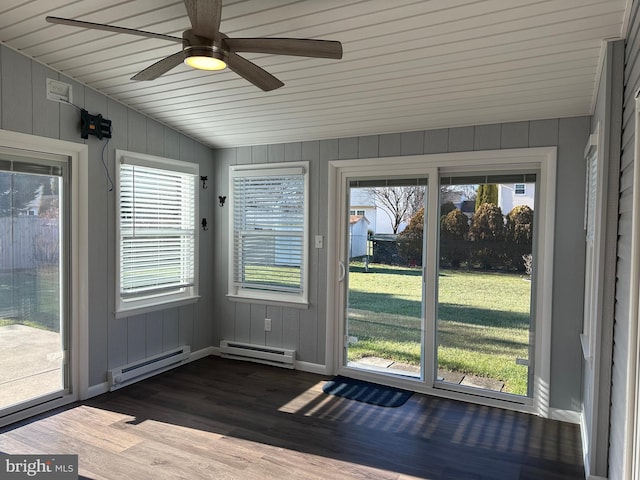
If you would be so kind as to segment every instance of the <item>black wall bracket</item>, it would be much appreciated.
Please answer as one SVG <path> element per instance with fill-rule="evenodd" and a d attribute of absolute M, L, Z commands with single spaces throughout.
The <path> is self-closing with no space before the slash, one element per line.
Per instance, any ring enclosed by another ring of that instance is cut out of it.
<path fill-rule="evenodd" d="M 111 138 L 112 134 L 111 124 L 111 120 L 104 119 L 101 114 L 95 115 L 89 114 L 87 110 L 81 108 L 81 138 L 87 139 L 89 135 L 93 135 L 100 139 L 107 138 Z"/>

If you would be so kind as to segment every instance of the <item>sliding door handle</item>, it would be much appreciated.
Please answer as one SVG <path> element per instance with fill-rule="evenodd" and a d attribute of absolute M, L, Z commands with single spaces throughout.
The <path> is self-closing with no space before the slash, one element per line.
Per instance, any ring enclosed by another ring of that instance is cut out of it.
<path fill-rule="evenodd" d="M 345 264 L 341 261 L 339 261 L 340 274 L 339 275 L 338 282 L 342 282 L 344 279 L 346 275 L 346 269 Z"/>

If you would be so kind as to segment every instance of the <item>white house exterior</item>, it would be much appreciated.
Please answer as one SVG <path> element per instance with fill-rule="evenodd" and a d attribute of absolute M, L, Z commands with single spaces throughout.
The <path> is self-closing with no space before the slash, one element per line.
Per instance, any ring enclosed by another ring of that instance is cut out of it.
<path fill-rule="evenodd" d="M 350 193 L 350 215 L 364 215 L 369 223 L 369 230 L 376 234 L 394 234 L 391 219 L 388 213 L 383 208 L 376 205 L 376 200 L 372 194 L 365 188 L 351 188 Z M 406 228 L 407 222 L 402 222 L 398 229 L 398 233 Z"/>
<path fill-rule="evenodd" d="M 535 183 L 516 183 L 514 184 L 498 184 L 498 205 L 504 215 L 508 214 L 515 206 L 526 205 L 535 210 Z"/>

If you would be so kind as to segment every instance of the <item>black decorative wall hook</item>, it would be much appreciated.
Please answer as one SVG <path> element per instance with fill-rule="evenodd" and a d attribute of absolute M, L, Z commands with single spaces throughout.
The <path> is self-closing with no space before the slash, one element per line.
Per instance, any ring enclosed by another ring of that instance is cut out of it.
<path fill-rule="evenodd" d="M 204 231 L 206 231 L 208 230 L 208 226 L 206 218 L 202 218 L 201 224 Z"/>
<path fill-rule="evenodd" d="M 202 181 L 202 187 L 203 189 L 207 189 L 208 188 L 207 184 L 208 176 L 200 176 L 200 180 Z"/>
<path fill-rule="evenodd" d="M 226 196 L 219 196 L 219 206 L 222 207 L 223 207 L 226 200 Z"/>

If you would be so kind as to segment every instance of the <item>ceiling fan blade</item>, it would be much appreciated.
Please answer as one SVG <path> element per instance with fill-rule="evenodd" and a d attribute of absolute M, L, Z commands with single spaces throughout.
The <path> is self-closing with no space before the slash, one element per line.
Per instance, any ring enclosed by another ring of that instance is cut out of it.
<path fill-rule="evenodd" d="M 233 71 L 258 87 L 264 91 L 268 91 L 276 89 L 284 85 L 284 83 L 260 67 L 238 55 L 234 53 L 229 53 L 227 65 Z"/>
<path fill-rule="evenodd" d="M 224 41 L 230 52 L 248 52 L 300 56 L 323 58 L 341 59 L 343 52 L 341 43 L 337 41 L 306 39 L 280 38 L 225 38 Z"/>
<path fill-rule="evenodd" d="M 131 80 L 137 80 L 141 81 L 148 80 L 153 80 L 182 63 L 184 59 L 184 52 L 181 51 L 164 58 L 144 69 L 132 77 Z"/>
<path fill-rule="evenodd" d="M 221 18 L 222 0 L 184 0 L 185 6 L 192 25 L 192 29 L 195 34 L 199 36 L 212 39 L 216 38 L 219 31 Z"/>
<path fill-rule="evenodd" d="M 77 27 L 120 33 L 130 34 L 152 38 L 156 38 L 166 40 L 182 43 L 182 38 L 161 34 L 139 30 L 122 27 L 108 25 L 90 22 L 75 20 L 51 16 L 47 16 L 45 21 L 55 24 L 59 24 Z"/>

